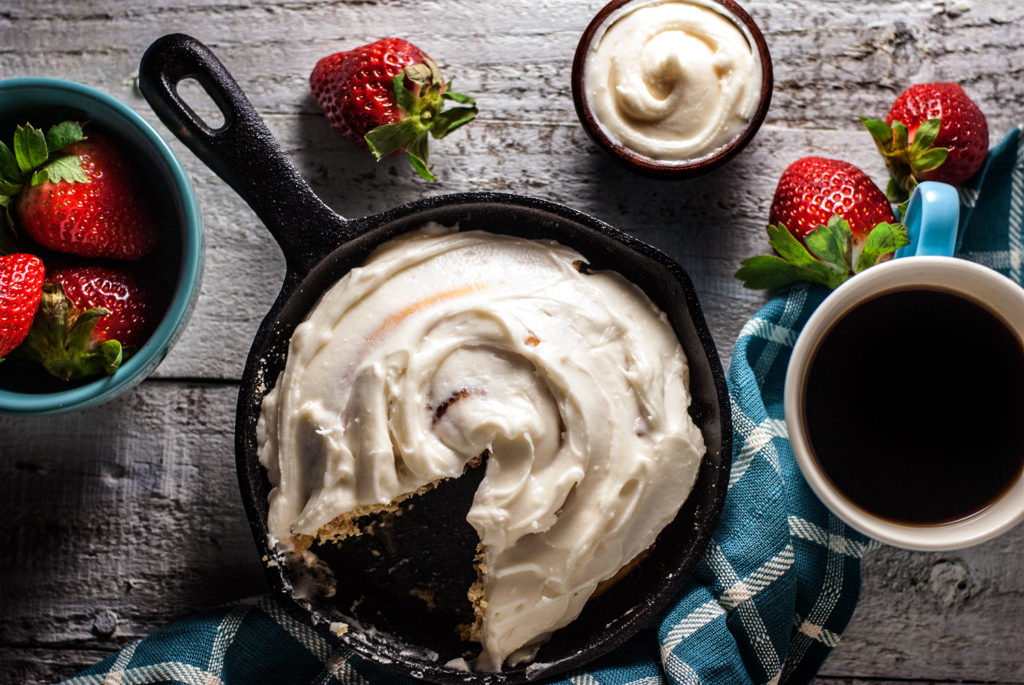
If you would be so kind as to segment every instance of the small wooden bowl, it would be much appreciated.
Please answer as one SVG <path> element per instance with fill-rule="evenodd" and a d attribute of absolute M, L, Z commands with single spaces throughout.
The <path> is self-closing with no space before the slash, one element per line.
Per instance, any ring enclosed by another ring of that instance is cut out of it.
<path fill-rule="evenodd" d="M 605 132 L 594 115 L 587 97 L 584 81 L 584 64 L 595 36 L 612 14 L 630 4 L 640 6 L 658 4 L 657 0 L 613 0 L 599 11 L 584 31 L 576 49 L 571 75 L 573 96 L 576 112 L 585 130 L 599 146 L 626 167 L 645 175 L 664 178 L 688 178 L 706 173 L 720 166 L 733 157 L 747 145 L 761 126 L 770 104 L 773 85 L 773 72 L 770 54 L 762 32 L 745 10 L 732 0 L 666 0 L 711 7 L 730 19 L 753 40 L 761 64 L 762 80 L 758 107 L 744 128 L 728 142 L 709 154 L 692 160 L 682 161 L 660 160 L 643 155 L 613 141 Z"/>

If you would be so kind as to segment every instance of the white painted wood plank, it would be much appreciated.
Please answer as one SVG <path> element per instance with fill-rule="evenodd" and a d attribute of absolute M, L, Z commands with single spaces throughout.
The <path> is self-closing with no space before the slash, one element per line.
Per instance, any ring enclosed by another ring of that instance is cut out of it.
<path fill-rule="evenodd" d="M 12 647 L 0 647 L 0 682 L 23 685 L 38 683 L 53 683 L 70 677 L 82 670 L 82 665 L 98 662 L 109 654 L 109 650 L 67 648 L 67 649 Z"/>
<path fill-rule="evenodd" d="M 821 672 L 825 674 L 887 677 L 935 681 L 960 679 L 966 682 L 1024 683 L 1024 658 L 1019 647 L 1024 644 L 1024 577 L 1021 573 L 1020 549 L 1024 546 L 1024 525 L 1018 527 L 996 540 L 968 550 L 946 553 L 918 553 L 887 547 L 869 554 L 865 561 L 861 599 L 849 629 Z"/>
<path fill-rule="evenodd" d="M 149 381 L 106 406 L 53 418 L 1 417 L 0 499 L 4 514 L 0 542 L 0 647 L 16 645 L 108 649 L 200 609 L 265 590 L 255 548 L 245 520 L 234 469 L 233 421 L 236 387 L 228 385 L 183 385 Z M 111 630 L 107 611 L 116 615 L 116 630 Z"/>

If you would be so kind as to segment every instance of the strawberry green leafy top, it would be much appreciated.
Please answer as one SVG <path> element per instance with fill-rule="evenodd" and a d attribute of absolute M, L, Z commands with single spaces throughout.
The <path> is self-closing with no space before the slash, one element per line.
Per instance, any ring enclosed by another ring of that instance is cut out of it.
<path fill-rule="evenodd" d="M 0 205 L 6 209 L 9 225 L 13 225 L 10 212 L 10 207 L 15 197 L 27 186 L 35 186 L 48 181 L 87 182 L 88 178 L 81 165 L 81 159 L 77 155 L 61 152 L 65 147 L 84 139 L 83 127 L 78 122 L 66 121 L 52 127 L 46 132 L 27 124 L 15 128 L 11 148 L 0 140 Z"/>
<path fill-rule="evenodd" d="M 451 81 L 446 85 L 438 68 L 432 60 L 424 58 L 422 63 L 410 65 L 393 77 L 392 83 L 395 100 L 403 115 L 401 120 L 376 127 L 366 134 L 365 139 L 370 151 L 378 161 L 396 151 L 404 150 L 410 162 L 420 176 L 427 180 L 436 180 L 428 163 L 428 133 L 435 139 L 443 138 L 451 132 L 474 119 L 478 112 L 473 97 L 450 91 Z M 445 101 L 452 101 L 464 106 L 443 110 Z M 405 85 L 406 77 L 413 85 L 418 94 Z"/>
<path fill-rule="evenodd" d="M 891 126 L 882 120 L 860 117 L 861 121 L 869 131 L 891 175 L 885 191 L 889 201 L 900 203 L 905 202 L 914 188 L 926 173 L 939 168 L 947 159 L 948 149 L 941 147 L 933 147 L 940 132 L 941 122 L 939 118 L 929 119 L 918 127 L 911 141 L 909 135 L 909 129 L 901 121 L 894 121 Z"/>
<path fill-rule="evenodd" d="M 744 260 L 736 274 L 745 287 L 752 289 L 774 289 L 800 281 L 816 282 L 833 289 L 852 276 L 890 257 L 892 252 L 910 243 L 905 225 L 885 222 L 879 223 L 868 234 L 858 255 L 852 246 L 853 238 L 849 223 L 838 215 L 833 215 L 826 225 L 820 225 L 804 237 L 806 247 L 781 224 L 767 226 L 770 243 L 778 255 L 759 255 Z"/>

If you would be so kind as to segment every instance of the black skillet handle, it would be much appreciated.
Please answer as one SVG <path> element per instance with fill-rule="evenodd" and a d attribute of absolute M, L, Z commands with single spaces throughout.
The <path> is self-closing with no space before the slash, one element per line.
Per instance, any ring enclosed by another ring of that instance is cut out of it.
<path fill-rule="evenodd" d="M 153 42 L 142 57 L 139 70 L 139 89 L 163 123 L 248 203 L 274 236 L 284 253 L 290 271 L 304 274 L 334 248 L 353 237 L 347 221 L 325 205 L 308 186 L 277 143 L 236 82 L 210 49 L 196 39 L 184 34 L 168 34 Z M 177 93 L 178 83 L 192 77 L 201 85 L 221 111 L 225 123 L 217 129 L 210 128 Z"/>

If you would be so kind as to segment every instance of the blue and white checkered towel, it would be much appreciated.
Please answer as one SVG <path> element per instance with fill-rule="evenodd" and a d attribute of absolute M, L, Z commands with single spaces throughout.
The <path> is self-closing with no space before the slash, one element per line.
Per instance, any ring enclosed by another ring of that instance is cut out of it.
<path fill-rule="evenodd" d="M 559 682 L 581 685 L 676 683 L 718 685 L 809 682 L 839 640 L 859 597 L 861 555 L 877 545 L 833 517 L 812 493 L 796 467 L 787 437 L 782 400 L 786 364 L 799 331 L 826 292 L 818 286 L 797 285 L 780 292 L 744 326 L 737 342 L 728 379 L 732 402 L 734 451 L 730 487 L 719 526 L 691 582 L 660 622 L 601 660 Z M 270 598 L 219 609 L 179 623 L 132 644 L 66 682 L 70 685 L 103 685 L 107 683 L 272 684 L 406 683 L 410 681 L 369 663 L 325 636 L 293 620 Z M 990 154 L 988 163 L 972 189 L 963 190 L 959 255 L 989 266 L 1021 283 L 1024 223 L 1024 140 L 1015 129 Z"/>

